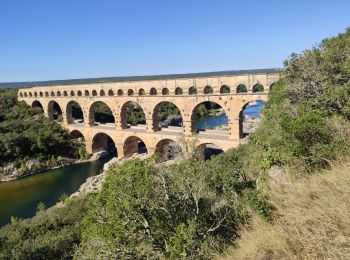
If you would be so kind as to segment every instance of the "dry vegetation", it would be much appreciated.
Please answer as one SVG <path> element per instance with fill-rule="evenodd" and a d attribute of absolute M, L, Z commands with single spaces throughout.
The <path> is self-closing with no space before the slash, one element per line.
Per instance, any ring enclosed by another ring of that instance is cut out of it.
<path fill-rule="evenodd" d="M 250 226 L 243 228 L 241 232 L 240 237 L 236 242 L 236 246 L 229 251 L 225 257 L 218 258 L 222 260 L 227 259 L 350 259 L 350 163 L 334 168 L 326 172 L 314 175 L 307 179 L 300 180 L 294 183 L 289 183 L 279 188 L 271 189 L 269 192 L 270 202 L 275 206 L 277 215 L 273 222 L 268 222 L 258 217 L 254 217 Z"/>

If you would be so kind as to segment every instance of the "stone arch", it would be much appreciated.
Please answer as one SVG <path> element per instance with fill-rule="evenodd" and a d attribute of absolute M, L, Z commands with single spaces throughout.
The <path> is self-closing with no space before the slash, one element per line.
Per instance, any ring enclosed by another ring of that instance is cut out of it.
<path fill-rule="evenodd" d="M 161 158 L 161 161 L 166 161 L 171 160 L 178 156 L 182 153 L 182 149 L 179 144 L 177 144 L 174 140 L 170 139 L 161 139 L 157 144 L 155 148 L 155 153 L 159 154 Z"/>
<path fill-rule="evenodd" d="M 178 87 L 175 89 L 175 95 L 183 95 L 183 91 L 182 88 Z"/>
<path fill-rule="evenodd" d="M 108 96 L 114 96 L 114 92 L 111 88 L 108 92 Z"/>
<path fill-rule="evenodd" d="M 97 96 L 97 91 L 96 90 L 92 90 L 92 96 Z"/>
<path fill-rule="evenodd" d="M 197 132 L 201 131 L 205 131 L 209 129 L 214 129 L 226 131 L 228 132 L 228 127 L 229 119 L 224 108 L 225 106 L 220 101 L 214 102 L 207 101 L 203 101 L 198 103 L 193 109 L 191 115 L 191 130 Z"/>
<path fill-rule="evenodd" d="M 24 97 L 27 97 L 28 96 L 27 92 L 24 92 Z"/>
<path fill-rule="evenodd" d="M 71 91 L 70 92 L 70 96 L 75 96 L 75 92 L 73 90 Z"/>
<path fill-rule="evenodd" d="M 115 119 L 112 111 L 109 105 L 101 101 L 97 101 L 93 103 L 92 103 L 89 109 L 89 125 L 91 126 L 95 126 L 98 122 L 99 124 L 114 123 Z"/>
<path fill-rule="evenodd" d="M 43 97 L 43 92 L 40 91 L 39 94 L 40 97 Z"/>
<path fill-rule="evenodd" d="M 182 127 L 183 118 L 181 114 L 180 110 L 178 106 L 172 102 L 166 101 L 161 101 L 154 107 L 152 115 L 152 121 L 153 129 L 154 131 L 158 131 L 165 127 L 165 128 L 169 126 L 176 127 Z"/>
<path fill-rule="evenodd" d="M 79 90 L 77 93 L 77 96 L 82 96 L 82 91 Z"/>
<path fill-rule="evenodd" d="M 189 95 L 196 95 L 197 93 L 197 88 L 193 86 L 189 88 Z"/>
<path fill-rule="evenodd" d="M 123 94 L 123 90 L 121 89 L 120 88 L 117 92 L 118 97 L 119 96 L 122 96 Z"/>
<path fill-rule="evenodd" d="M 40 101 L 36 100 L 34 100 L 31 105 L 32 108 L 39 108 L 43 110 L 43 106 Z"/>
<path fill-rule="evenodd" d="M 128 91 L 128 96 L 133 96 L 134 94 L 134 90 L 130 89 Z"/>
<path fill-rule="evenodd" d="M 220 93 L 222 94 L 226 94 L 230 93 L 230 87 L 226 85 L 222 85 L 220 89 Z"/>
<path fill-rule="evenodd" d="M 204 88 L 203 93 L 206 94 L 213 94 L 213 88 L 210 86 L 208 85 Z"/>
<path fill-rule="evenodd" d="M 148 153 L 147 147 L 145 143 L 144 143 L 142 139 L 136 136 L 128 136 L 130 137 L 126 138 L 123 145 L 124 157 L 127 158 L 131 157 L 132 155 L 136 153 L 141 154 Z"/>
<path fill-rule="evenodd" d="M 144 89 L 142 88 L 138 90 L 138 95 L 141 96 L 145 95 L 146 93 Z"/>
<path fill-rule="evenodd" d="M 269 90 L 272 90 L 274 87 L 276 83 L 277 82 L 275 82 L 271 84 L 269 88 Z"/>
<path fill-rule="evenodd" d="M 170 93 L 168 88 L 163 88 L 162 91 L 162 95 L 169 95 L 169 93 Z"/>
<path fill-rule="evenodd" d="M 150 95 L 157 95 L 157 91 L 156 88 L 151 88 L 150 91 Z"/>
<path fill-rule="evenodd" d="M 23 97 L 23 93 L 21 91 L 19 94 L 20 97 Z"/>
<path fill-rule="evenodd" d="M 60 106 L 57 102 L 52 100 L 48 104 L 48 116 L 50 120 L 55 120 L 62 121 L 62 110 Z"/>
<path fill-rule="evenodd" d="M 247 87 L 243 84 L 239 84 L 236 89 L 236 93 L 246 93 L 247 91 Z"/>
<path fill-rule="evenodd" d="M 105 96 L 105 92 L 102 88 L 100 91 L 100 96 Z"/>
<path fill-rule="evenodd" d="M 84 118 L 83 111 L 79 103 L 75 101 L 69 101 L 66 107 L 66 115 L 68 124 L 84 123 Z"/>
<path fill-rule="evenodd" d="M 29 92 L 29 97 L 32 97 L 33 96 L 31 92 Z"/>
<path fill-rule="evenodd" d="M 37 97 L 38 96 L 37 92 L 34 92 L 34 97 Z"/>
<path fill-rule="evenodd" d="M 75 129 L 75 130 L 70 131 L 68 137 L 70 139 L 83 138 L 85 142 L 85 137 L 81 131 Z"/>
<path fill-rule="evenodd" d="M 84 93 L 85 96 L 89 96 L 90 95 L 88 90 L 85 90 Z"/>
<path fill-rule="evenodd" d="M 258 83 L 254 85 L 252 89 L 253 94 L 254 93 L 259 92 L 263 92 L 264 90 L 263 84 L 262 86 L 260 83 Z"/>
<path fill-rule="evenodd" d="M 77 130 L 74 130 L 69 132 L 68 137 L 70 141 L 71 144 L 76 148 L 78 148 L 78 153 L 76 156 L 77 158 L 81 158 L 82 156 L 80 153 L 82 147 L 85 151 L 86 149 L 86 141 L 85 137 L 81 131 Z"/>
<path fill-rule="evenodd" d="M 57 96 L 60 97 L 61 96 L 61 92 L 59 91 L 57 91 Z"/>
<path fill-rule="evenodd" d="M 247 102 L 242 108 L 239 114 L 239 138 L 243 138 L 247 136 L 251 133 L 255 125 L 258 120 L 259 122 L 261 109 L 263 109 L 265 105 L 265 100 L 261 100 L 257 99 L 259 100 L 255 100 Z M 251 111 L 248 110 L 251 108 Z"/>
<path fill-rule="evenodd" d="M 120 117 L 121 121 L 121 125 L 122 129 L 125 129 L 129 127 L 129 125 L 145 124 L 146 122 L 146 117 L 143 108 L 137 103 L 133 101 L 127 101 L 123 105 L 122 104 Z"/>
<path fill-rule="evenodd" d="M 97 153 L 102 151 L 106 151 L 110 154 L 113 154 L 117 156 L 117 151 L 116 146 L 114 141 L 108 134 L 101 132 L 95 135 L 92 140 L 92 153 Z"/>
<path fill-rule="evenodd" d="M 54 91 L 51 91 L 50 96 L 52 97 L 56 96 L 55 95 Z"/>
<path fill-rule="evenodd" d="M 49 92 L 47 91 L 45 91 L 45 97 L 49 97 Z"/>
<path fill-rule="evenodd" d="M 223 149 L 217 145 L 213 143 L 203 143 L 199 145 L 198 145 L 195 150 L 195 155 L 198 161 L 203 161 L 207 160 L 211 158 L 211 156 L 219 154 L 223 152 Z"/>

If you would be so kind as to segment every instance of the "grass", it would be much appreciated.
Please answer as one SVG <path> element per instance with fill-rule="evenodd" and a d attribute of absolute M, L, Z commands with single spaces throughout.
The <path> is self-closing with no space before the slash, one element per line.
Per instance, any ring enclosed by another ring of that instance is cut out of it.
<path fill-rule="evenodd" d="M 331 170 L 316 174 L 304 179 L 269 190 L 269 199 L 276 209 L 276 214 L 274 220 L 270 222 L 263 220 L 257 216 L 253 217 L 249 226 L 243 227 L 240 233 L 240 237 L 226 255 L 217 259 L 223 260 L 230 259 L 350 259 L 350 163 L 336 167 Z"/>

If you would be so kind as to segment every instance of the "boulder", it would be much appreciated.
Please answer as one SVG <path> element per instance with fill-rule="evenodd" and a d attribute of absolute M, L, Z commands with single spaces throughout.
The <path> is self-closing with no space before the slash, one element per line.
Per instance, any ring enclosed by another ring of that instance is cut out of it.
<path fill-rule="evenodd" d="M 103 151 L 100 151 L 96 153 L 95 153 L 92 155 L 90 160 L 93 161 L 99 160 L 109 156 L 109 152 L 105 150 L 101 150 Z"/>

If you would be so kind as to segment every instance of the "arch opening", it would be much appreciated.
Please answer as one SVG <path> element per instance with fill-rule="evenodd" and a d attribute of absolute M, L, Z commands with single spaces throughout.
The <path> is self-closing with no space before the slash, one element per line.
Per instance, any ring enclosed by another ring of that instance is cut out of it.
<path fill-rule="evenodd" d="M 169 93 L 170 93 L 168 88 L 163 88 L 162 91 L 162 95 L 169 95 Z"/>
<path fill-rule="evenodd" d="M 119 96 L 122 96 L 123 94 L 123 90 L 121 89 L 120 88 L 117 92 L 118 97 Z"/>
<path fill-rule="evenodd" d="M 102 90 L 100 90 L 100 96 L 105 96 L 105 92 L 102 88 Z"/>
<path fill-rule="evenodd" d="M 81 107 L 78 103 L 74 101 L 70 101 L 67 105 L 66 112 L 67 120 L 68 124 L 80 124 L 84 123 L 84 121 L 83 112 Z"/>
<path fill-rule="evenodd" d="M 115 143 L 112 138 L 108 135 L 104 133 L 99 133 L 95 135 L 92 141 L 92 152 L 93 154 L 97 153 L 101 153 L 105 155 L 104 156 L 99 158 L 101 159 L 104 157 L 110 156 L 111 155 L 115 157 L 117 157 L 118 156 L 116 147 Z"/>
<path fill-rule="evenodd" d="M 36 101 L 33 101 L 31 106 L 32 108 L 37 110 L 38 111 L 43 112 L 43 106 L 38 100 L 34 100 Z"/>
<path fill-rule="evenodd" d="M 62 110 L 60 106 L 57 102 L 53 101 L 50 101 L 48 105 L 48 116 L 50 120 L 54 120 L 59 122 L 63 121 L 62 112 Z"/>
<path fill-rule="evenodd" d="M 170 139 L 163 139 L 157 143 L 155 150 L 155 153 L 159 155 L 160 157 L 159 161 L 165 161 L 172 160 L 181 155 L 182 153 L 182 148 L 174 141 Z"/>
<path fill-rule="evenodd" d="M 121 112 L 121 121 L 122 129 L 125 129 L 131 127 L 131 126 L 144 125 L 146 124 L 146 119 L 145 114 L 143 110 L 140 105 L 135 102 L 131 101 L 125 103 L 122 107 Z"/>
<path fill-rule="evenodd" d="M 85 138 L 81 132 L 77 130 L 74 130 L 69 133 L 68 137 L 70 141 L 71 146 L 73 146 L 71 157 L 82 159 L 86 159 L 90 156 L 87 153 L 86 149 L 86 145 Z"/>
<path fill-rule="evenodd" d="M 183 93 L 183 92 L 182 88 L 178 87 L 175 89 L 175 95 L 182 95 Z"/>
<path fill-rule="evenodd" d="M 207 86 L 205 87 L 203 92 L 205 93 L 203 94 L 213 94 L 213 88 L 211 86 Z"/>
<path fill-rule="evenodd" d="M 108 92 L 108 96 L 114 96 L 114 94 L 113 90 L 110 89 Z"/>
<path fill-rule="evenodd" d="M 85 96 L 89 96 L 89 91 L 87 90 L 85 90 L 84 93 Z"/>
<path fill-rule="evenodd" d="M 151 88 L 150 93 L 150 95 L 157 95 L 157 90 L 155 88 Z"/>
<path fill-rule="evenodd" d="M 220 133 L 224 134 L 228 133 L 229 127 L 228 129 L 228 124 L 229 120 L 223 107 L 217 103 L 208 101 L 199 103 L 193 110 L 191 118 L 192 122 L 192 131 L 200 132 L 210 130 L 216 130 L 213 133 L 221 134 Z"/>
<path fill-rule="evenodd" d="M 263 84 L 262 86 L 260 83 L 258 83 L 254 85 L 252 89 L 253 94 L 254 93 L 259 92 L 263 92 L 264 90 Z"/>
<path fill-rule="evenodd" d="M 277 82 L 275 82 L 271 84 L 269 88 L 269 90 L 272 90 L 274 87 L 276 83 Z"/>
<path fill-rule="evenodd" d="M 89 112 L 89 123 L 91 126 L 102 125 L 107 125 L 111 126 L 112 124 L 114 127 L 115 119 L 112 112 L 112 111 L 108 105 L 103 102 L 99 101 L 93 103 L 90 107 Z"/>
<path fill-rule="evenodd" d="M 195 155 L 198 160 L 199 161 L 203 161 L 211 159 L 211 157 L 219 154 L 223 152 L 223 150 L 218 146 L 212 143 L 206 143 L 199 145 L 195 150 Z"/>
<path fill-rule="evenodd" d="M 45 97 L 49 97 L 49 92 L 46 91 L 45 93 Z"/>
<path fill-rule="evenodd" d="M 128 96 L 133 96 L 134 94 L 134 90 L 130 89 L 128 91 Z"/>
<path fill-rule="evenodd" d="M 143 88 L 139 89 L 138 94 L 138 95 L 142 96 L 146 94 L 144 89 Z"/>
<path fill-rule="evenodd" d="M 132 156 L 136 153 L 137 154 L 147 154 L 148 152 L 147 148 L 144 142 L 139 137 L 135 136 L 129 136 L 125 141 L 123 147 L 124 153 L 124 157 L 127 158 L 131 157 Z"/>
<path fill-rule="evenodd" d="M 175 130 L 174 128 L 182 127 L 183 125 L 183 119 L 179 109 L 174 103 L 166 101 L 162 102 L 161 102 L 155 106 L 152 117 L 153 123 L 153 129 L 154 131 L 158 131 L 162 129 L 163 128 L 170 128 Z"/>
<path fill-rule="evenodd" d="M 244 106 L 240 112 L 239 117 L 239 128 L 240 138 L 244 138 L 248 136 L 255 131 L 256 127 L 258 123 L 261 119 L 261 111 L 264 109 L 265 105 L 265 101 L 259 100 L 255 100 L 257 101 L 252 101 L 248 103 Z"/>
<path fill-rule="evenodd" d="M 189 90 L 189 95 L 193 95 L 197 94 L 197 88 L 193 87 L 190 87 Z"/>
<path fill-rule="evenodd" d="M 224 86 L 221 86 L 220 91 L 221 94 L 226 94 L 230 93 L 230 87 L 226 85 L 222 85 Z"/>
<path fill-rule="evenodd" d="M 247 88 L 244 84 L 240 84 L 237 86 L 236 93 L 246 93 L 247 92 Z"/>
<path fill-rule="evenodd" d="M 82 91 L 79 90 L 77 93 L 77 96 L 82 96 Z"/>
<path fill-rule="evenodd" d="M 97 96 L 97 91 L 95 90 L 92 91 L 92 96 Z"/>
<path fill-rule="evenodd" d="M 71 91 L 70 94 L 70 96 L 75 96 L 75 95 L 74 91 Z"/>
<path fill-rule="evenodd" d="M 64 91 L 63 94 L 63 96 L 68 96 L 68 95 L 67 91 Z"/>

